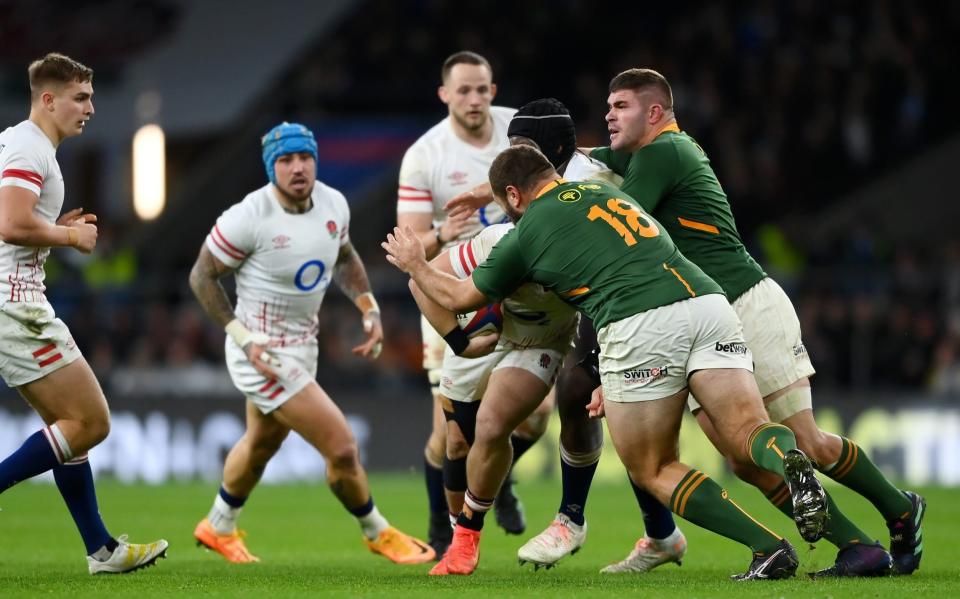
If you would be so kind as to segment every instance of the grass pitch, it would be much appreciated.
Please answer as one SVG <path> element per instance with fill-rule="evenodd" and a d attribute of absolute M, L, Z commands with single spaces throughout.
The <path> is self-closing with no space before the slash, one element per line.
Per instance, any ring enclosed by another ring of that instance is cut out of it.
<path fill-rule="evenodd" d="M 651 597 L 960 597 L 959 551 L 955 540 L 960 532 L 960 492 L 954 489 L 918 488 L 928 501 L 922 566 L 912 577 L 810 581 L 803 575 L 788 581 L 733 583 L 727 575 L 745 570 L 751 558 L 747 548 L 680 521 L 690 545 L 683 567 L 665 566 L 645 575 L 600 575 L 598 569 L 625 556 L 642 529 L 636 505 L 627 485 L 595 485 L 588 506 L 589 536 L 581 552 L 548 571 L 517 566 L 516 549 L 550 522 L 558 503 L 559 483 L 552 481 L 525 481 L 516 486 L 526 506 L 529 533 L 522 537 L 506 536 L 490 517 L 483 537 L 479 570 L 471 577 L 427 577 L 428 566 L 397 566 L 369 553 L 361 542 L 358 527 L 323 485 L 261 486 L 248 503 L 241 520 L 251 551 L 262 558 L 261 564 L 230 565 L 218 555 L 194 546 L 191 530 L 208 509 L 217 486 L 197 483 L 149 487 L 99 483 L 100 508 L 113 535 L 129 532 L 133 542 L 163 537 L 171 542 L 168 558 L 152 568 L 124 576 L 88 576 L 81 542 L 54 486 L 46 484 L 21 484 L 0 496 L 0 596 L 69 595 L 73 597 L 234 596 L 281 597 L 311 595 L 354 597 L 610 597 L 628 595 Z M 425 536 L 426 510 L 422 479 L 415 474 L 372 476 L 373 493 L 382 512 L 397 526 L 414 535 Z M 753 489 L 729 480 L 727 487 L 743 507 L 792 541 L 799 551 L 802 574 L 832 564 L 836 550 L 823 540 L 813 548 L 801 541 L 793 526 Z M 879 516 L 865 500 L 841 487 L 829 487 L 840 506 L 859 525 L 887 545 L 887 532 Z"/>

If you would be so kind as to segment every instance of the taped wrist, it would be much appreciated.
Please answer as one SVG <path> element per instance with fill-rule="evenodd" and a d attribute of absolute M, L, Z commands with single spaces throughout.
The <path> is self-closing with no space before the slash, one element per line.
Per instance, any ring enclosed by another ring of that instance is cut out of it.
<path fill-rule="evenodd" d="M 370 312 L 380 313 L 380 309 L 375 297 L 374 297 L 373 293 L 368 291 L 356 297 L 354 301 L 355 304 L 362 314 L 366 315 Z"/>
<path fill-rule="evenodd" d="M 444 336 L 444 340 L 455 354 L 459 356 L 466 350 L 469 345 L 469 339 L 464 331 L 458 326 Z"/>
<path fill-rule="evenodd" d="M 255 333 L 249 330 L 240 320 L 235 318 L 228 323 L 225 327 L 226 332 L 240 348 L 244 348 L 248 344 L 252 342 L 261 345 L 266 345 L 269 340 L 268 336 L 263 333 Z"/>

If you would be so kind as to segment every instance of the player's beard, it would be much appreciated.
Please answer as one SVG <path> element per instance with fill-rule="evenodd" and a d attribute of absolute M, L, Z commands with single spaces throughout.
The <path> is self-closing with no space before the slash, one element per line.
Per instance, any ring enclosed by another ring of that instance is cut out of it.
<path fill-rule="evenodd" d="M 306 188 L 301 192 L 297 192 L 288 188 L 277 186 L 277 188 L 287 201 L 293 204 L 302 210 L 310 208 L 310 200 L 315 184 L 316 183 Z"/>
<path fill-rule="evenodd" d="M 501 207 L 504 211 L 510 220 L 515 224 L 519 221 L 523 214 L 515 210 L 514 208 L 507 204 L 501 204 Z"/>
<path fill-rule="evenodd" d="M 459 125 L 467 131 L 474 132 L 481 130 L 486 124 L 489 117 L 488 113 L 484 112 L 481 119 L 474 120 L 470 120 L 466 117 L 454 113 L 453 116 Z"/>

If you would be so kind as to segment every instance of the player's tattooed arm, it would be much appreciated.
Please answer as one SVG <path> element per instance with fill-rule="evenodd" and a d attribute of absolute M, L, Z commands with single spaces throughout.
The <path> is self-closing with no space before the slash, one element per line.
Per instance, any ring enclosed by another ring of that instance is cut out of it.
<path fill-rule="evenodd" d="M 198 257 L 189 275 L 189 283 L 192 291 L 206 313 L 220 326 L 225 326 L 235 318 L 232 306 L 225 290 L 220 282 L 221 278 L 234 271 L 214 256 L 204 244 L 201 249 Z"/>
<path fill-rule="evenodd" d="M 346 296 L 353 302 L 361 295 L 371 291 L 370 284 L 362 261 L 352 244 L 349 242 L 341 247 L 334 270 L 333 279 Z"/>

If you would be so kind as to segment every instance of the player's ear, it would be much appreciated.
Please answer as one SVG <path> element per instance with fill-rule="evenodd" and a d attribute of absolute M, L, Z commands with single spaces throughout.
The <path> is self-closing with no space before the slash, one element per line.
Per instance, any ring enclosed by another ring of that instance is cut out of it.
<path fill-rule="evenodd" d="M 438 87 L 437 93 L 440 100 L 445 104 L 449 104 L 449 91 L 442 85 Z"/>
<path fill-rule="evenodd" d="M 494 99 L 497 93 L 497 86 L 495 83 L 491 83 L 490 88 L 490 92 L 491 100 Z"/>

